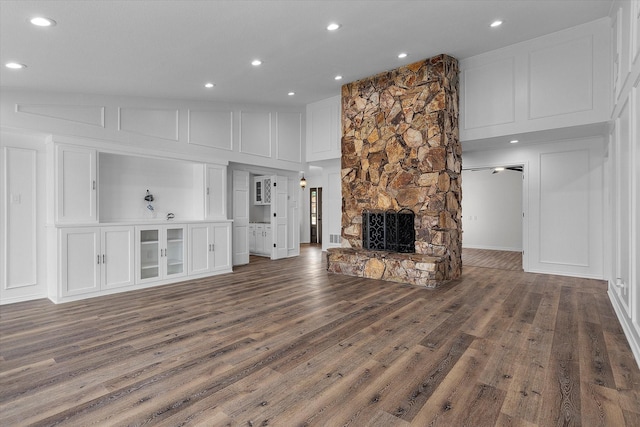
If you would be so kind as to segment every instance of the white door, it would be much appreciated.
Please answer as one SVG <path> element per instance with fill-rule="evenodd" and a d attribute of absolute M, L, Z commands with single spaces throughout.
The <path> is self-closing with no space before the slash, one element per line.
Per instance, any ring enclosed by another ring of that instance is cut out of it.
<path fill-rule="evenodd" d="M 250 250 L 249 245 L 249 215 L 250 193 L 250 181 L 249 172 L 233 170 L 233 243 L 232 247 L 233 253 L 233 265 L 243 265 L 249 263 L 249 254 Z"/>
<path fill-rule="evenodd" d="M 100 237 L 99 228 L 88 228 L 62 229 L 60 232 L 60 256 L 61 292 L 63 296 L 68 296 L 84 294 L 100 290 L 100 267 L 101 263 L 100 252 Z"/>
<path fill-rule="evenodd" d="M 107 227 L 101 229 L 101 272 L 103 288 L 115 288 L 134 284 L 134 227 Z"/>
<path fill-rule="evenodd" d="M 189 274 L 199 274 L 209 272 L 211 268 L 210 252 L 212 251 L 212 245 L 214 244 L 211 240 L 209 224 L 189 224 L 189 235 L 188 239 L 190 248 L 188 257 L 189 269 Z"/>
<path fill-rule="evenodd" d="M 271 220 L 274 246 L 271 252 L 271 259 L 277 259 L 286 258 L 288 254 L 287 244 L 288 226 L 288 183 L 287 177 L 280 176 L 276 176 L 272 178 L 274 183 L 272 190 L 271 207 L 272 216 Z"/>

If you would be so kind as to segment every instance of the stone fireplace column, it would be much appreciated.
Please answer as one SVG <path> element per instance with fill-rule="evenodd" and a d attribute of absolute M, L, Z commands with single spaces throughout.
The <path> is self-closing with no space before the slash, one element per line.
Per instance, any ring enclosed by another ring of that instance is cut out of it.
<path fill-rule="evenodd" d="M 458 129 L 458 61 L 444 54 L 435 57 L 344 85 L 342 89 L 342 195 L 343 199 L 342 228 L 343 248 L 329 251 L 329 270 L 342 273 L 433 286 L 461 276 L 461 151 Z M 399 210 L 404 208 L 411 209 L 415 214 L 416 254 L 366 254 L 362 247 L 362 210 Z M 348 267 L 346 258 L 351 254 L 363 262 L 362 268 L 354 264 Z"/>

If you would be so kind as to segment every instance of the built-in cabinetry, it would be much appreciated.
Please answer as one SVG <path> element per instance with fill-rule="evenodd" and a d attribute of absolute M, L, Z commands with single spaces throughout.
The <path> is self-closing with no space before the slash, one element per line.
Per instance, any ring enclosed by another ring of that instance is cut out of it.
<path fill-rule="evenodd" d="M 54 194 L 50 201 L 49 249 L 51 253 L 49 268 L 49 297 L 57 303 L 126 290 L 169 283 L 188 278 L 231 272 L 231 222 L 226 217 L 226 166 L 163 158 L 150 158 L 124 153 L 104 152 L 79 146 L 53 143 L 49 146 Z M 148 191 L 154 195 L 153 200 L 145 200 Z M 177 221 L 169 220 L 168 213 Z"/>
<path fill-rule="evenodd" d="M 186 225 L 181 225 L 153 226 L 136 226 L 136 283 L 142 283 L 185 276 L 187 272 L 185 267 L 186 243 Z"/>
<path fill-rule="evenodd" d="M 110 227 L 90 227 L 62 228 L 58 231 L 60 275 L 58 294 L 62 297 L 66 297 L 94 293 L 99 291 L 134 285 L 134 226 L 112 226 Z"/>
<path fill-rule="evenodd" d="M 230 249 L 231 235 L 231 222 L 225 222 L 223 223 L 208 223 L 190 224 L 188 228 L 189 232 L 189 274 L 203 274 L 222 271 L 231 271 L 231 253 Z"/>
<path fill-rule="evenodd" d="M 269 176 L 258 176 L 254 178 L 254 205 L 271 205 L 272 182 L 272 178 Z"/>
<path fill-rule="evenodd" d="M 249 223 L 249 249 L 251 254 L 271 257 L 272 253 L 272 249 L 274 246 L 272 230 L 272 227 L 270 223 Z"/>

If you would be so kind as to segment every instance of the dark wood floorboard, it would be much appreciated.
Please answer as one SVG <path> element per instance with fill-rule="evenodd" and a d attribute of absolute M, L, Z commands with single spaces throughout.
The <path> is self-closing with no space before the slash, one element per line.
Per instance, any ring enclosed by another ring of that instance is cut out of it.
<path fill-rule="evenodd" d="M 327 274 L 325 257 L 316 246 L 303 246 L 301 257 L 275 261 L 256 257 L 230 274 L 58 305 L 43 300 L 0 306 L 0 425 L 5 426 L 192 426 L 556 426 L 637 426 L 640 419 L 640 372 L 611 307 L 603 281 L 525 273 L 514 267 L 514 258 L 488 252 L 465 253 L 464 277 L 433 291 L 394 283 Z"/>

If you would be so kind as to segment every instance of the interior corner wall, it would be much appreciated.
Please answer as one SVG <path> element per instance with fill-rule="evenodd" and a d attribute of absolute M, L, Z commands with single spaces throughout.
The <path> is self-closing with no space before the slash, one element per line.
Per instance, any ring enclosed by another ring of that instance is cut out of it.
<path fill-rule="evenodd" d="M 509 170 L 493 173 L 493 169 L 482 169 L 478 170 L 462 170 L 462 224 L 463 234 L 462 241 L 463 247 L 470 248 L 511 251 L 522 251 L 522 193 L 523 181 L 521 172 Z"/>

